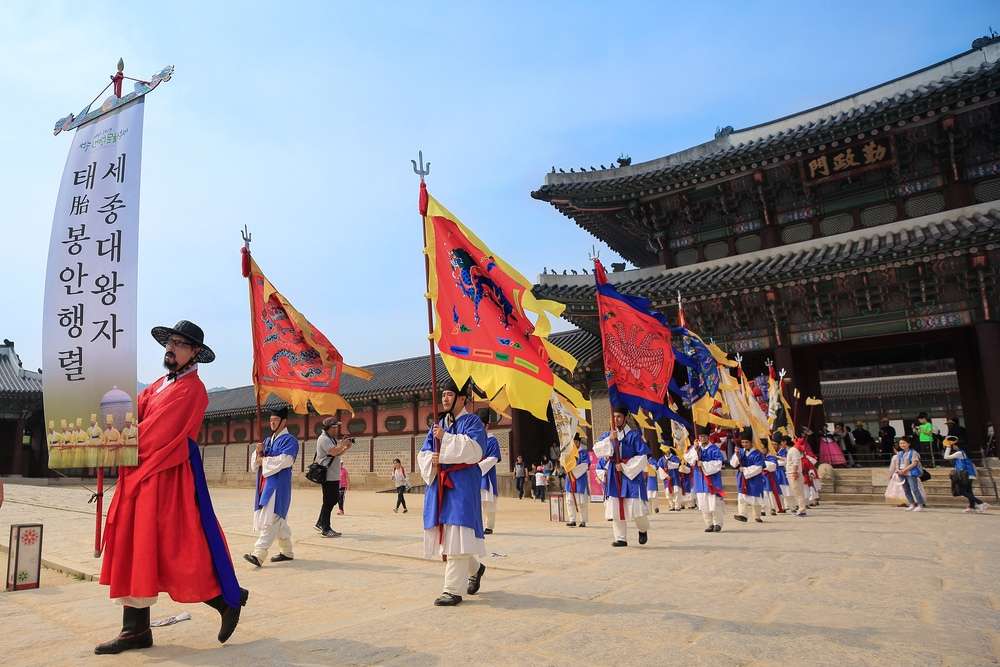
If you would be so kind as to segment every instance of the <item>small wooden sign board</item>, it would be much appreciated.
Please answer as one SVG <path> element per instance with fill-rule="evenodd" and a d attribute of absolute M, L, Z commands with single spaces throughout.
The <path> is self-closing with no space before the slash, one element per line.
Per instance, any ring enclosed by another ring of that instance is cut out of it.
<path fill-rule="evenodd" d="M 7 591 L 25 590 L 38 588 L 40 584 L 40 577 L 43 524 L 18 524 L 10 526 L 10 535 L 6 587 Z"/>

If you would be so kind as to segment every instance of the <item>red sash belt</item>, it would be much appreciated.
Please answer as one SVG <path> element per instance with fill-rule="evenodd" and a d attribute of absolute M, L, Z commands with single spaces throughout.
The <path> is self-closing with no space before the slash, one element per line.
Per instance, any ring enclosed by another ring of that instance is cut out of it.
<path fill-rule="evenodd" d="M 781 495 L 780 488 L 777 482 L 775 473 L 770 471 L 765 472 L 770 483 L 772 494 L 775 500 L 779 513 L 784 511 L 781 501 Z"/>
<path fill-rule="evenodd" d="M 438 478 L 436 523 L 438 527 L 439 537 L 439 544 L 443 546 L 443 537 L 444 525 L 441 521 L 441 514 L 443 506 L 444 492 L 445 488 L 455 488 L 454 483 L 450 476 L 451 473 L 455 472 L 478 465 L 474 463 L 462 463 L 460 464 L 439 464 Z M 444 468 L 444 465 L 448 465 L 448 468 Z"/>

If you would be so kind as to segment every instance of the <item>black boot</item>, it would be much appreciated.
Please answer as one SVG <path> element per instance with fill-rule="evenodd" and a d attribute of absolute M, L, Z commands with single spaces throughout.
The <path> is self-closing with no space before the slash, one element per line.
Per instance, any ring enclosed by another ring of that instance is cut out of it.
<path fill-rule="evenodd" d="M 127 650 L 149 648 L 153 644 L 150 626 L 150 608 L 137 608 L 126 606 L 123 609 L 123 620 L 122 631 L 115 639 L 98 645 L 94 650 L 95 654 L 117 654 Z"/>
<path fill-rule="evenodd" d="M 221 624 L 217 639 L 220 643 L 224 643 L 230 638 L 239 622 L 241 610 L 248 600 L 249 592 L 245 589 L 240 588 L 240 607 L 231 607 L 225 601 L 221 595 L 205 602 L 208 605 L 219 612 L 221 617 Z"/>

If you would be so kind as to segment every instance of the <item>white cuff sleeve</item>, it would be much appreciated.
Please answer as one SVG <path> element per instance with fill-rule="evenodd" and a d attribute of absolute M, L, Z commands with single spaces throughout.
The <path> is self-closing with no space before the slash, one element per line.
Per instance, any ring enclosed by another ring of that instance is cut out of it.
<path fill-rule="evenodd" d="M 607 476 L 607 471 L 599 468 L 596 472 L 598 479 L 602 485 L 605 483 Z"/>
<path fill-rule="evenodd" d="M 743 473 L 745 478 L 749 479 L 759 475 L 762 471 L 762 466 L 747 466 L 743 468 Z"/>
<path fill-rule="evenodd" d="M 586 474 L 586 473 L 589 468 L 589 463 L 580 463 L 571 470 L 571 473 L 574 478 L 579 478 Z"/>
<path fill-rule="evenodd" d="M 723 467 L 723 461 L 706 461 L 702 462 L 702 471 L 707 475 L 713 475 L 721 471 Z"/>
<path fill-rule="evenodd" d="M 775 472 L 777 466 L 775 462 L 773 461 L 766 461 L 765 466 L 766 470 L 769 472 Z"/>
<path fill-rule="evenodd" d="M 690 465 L 695 465 L 698 459 L 698 454 L 696 449 L 697 448 L 693 446 L 687 450 L 684 456 L 684 460 Z"/>
<path fill-rule="evenodd" d="M 668 461 L 667 466 L 668 470 L 678 469 L 680 466 L 680 462 L 676 463 L 672 461 Z"/>
<path fill-rule="evenodd" d="M 662 468 L 657 470 L 657 475 L 660 480 L 665 480 L 668 476 L 667 472 L 663 469 Z"/>
<path fill-rule="evenodd" d="M 433 480 L 433 470 L 431 460 L 433 452 L 429 450 L 423 450 L 418 453 L 417 458 L 417 464 L 421 475 L 424 480 L 425 484 L 430 484 Z"/>
<path fill-rule="evenodd" d="M 613 446 L 609 435 L 609 437 L 596 442 L 593 449 L 596 456 L 603 458 L 610 458 L 613 453 Z"/>
<path fill-rule="evenodd" d="M 648 464 L 648 457 L 645 455 L 631 457 L 628 461 L 622 464 L 622 471 L 628 479 L 634 479 L 645 470 Z"/>
<path fill-rule="evenodd" d="M 256 449 L 252 449 L 250 457 L 250 470 L 256 472 L 260 466 L 261 459 L 257 457 Z"/>
<path fill-rule="evenodd" d="M 286 454 L 277 456 L 269 456 L 261 458 L 262 474 L 265 478 L 271 476 L 283 469 L 292 467 L 295 458 Z"/>
<path fill-rule="evenodd" d="M 740 460 L 738 454 L 734 453 L 729 462 L 732 468 L 740 468 Z"/>
<path fill-rule="evenodd" d="M 443 464 L 479 463 L 482 458 L 482 448 L 476 441 L 464 434 L 445 433 L 441 438 L 439 462 Z"/>
<path fill-rule="evenodd" d="M 485 476 L 492 468 L 496 466 L 498 459 L 495 457 L 488 457 L 479 462 L 479 466 L 481 470 L 481 474 Z"/>

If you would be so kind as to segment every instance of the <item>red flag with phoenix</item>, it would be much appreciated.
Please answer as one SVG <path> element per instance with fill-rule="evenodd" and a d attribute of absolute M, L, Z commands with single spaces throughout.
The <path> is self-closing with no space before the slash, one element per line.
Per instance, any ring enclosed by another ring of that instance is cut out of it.
<path fill-rule="evenodd" d="M 253 379 L 258 405 L 264 403 L 268 395 L 272 393 L 287 402 L 297 414 L 306 414 L 310 401 L 318 414 L 335 414 L 337 410 L 353 411 L 350 405 L 340 394 L 340 384 L 343 372 L 369 381 L 374 376 L 368 370 L 344 364 L 342 356 L 334 345 L 281 295 L 261 271 L 252 258 L 248 248 L 243 247 L 242 274 L 250 280 L 251 324 L 254 354 Z"/>
<path fill-rule="evenodd" d="M 574 357 L 546 339 L 552 327 L 547 315 L 559 315 L 565 307 L 557 302 L 536 299 L 532 292 L 532 283 L 495 254 L 452 214 L 427 193 L 422 182 L 420 205 L 424 219 L 429 265 L 429 291 L 435 314 L 434 338 L 451 377 L 461 387 L 469 377 L 497 404 L 526 410 L 546 421 L 549 401 L 555 389 L 577 407 L 590 407 L 580 393 L 552 371 L 550 361 L 571 370 L 577 365 Z M 528 311 L 538 314 L 535 323 L 528 318 Z"/>
<path fill-rule="evenodd" d="M 648 299 L 621 294 L 609 283 L 603 265 L 595 258 L 596 298 L 604 356 L 605 373 L 612 404 L 625 404 L 632 414 L 638 414 L 640 409 L 645 409 L 658 418 L 678 418 L 664 403 L 673 370 L 674 359 L 669 325 L 661 314 L 653 310 Z"/>

